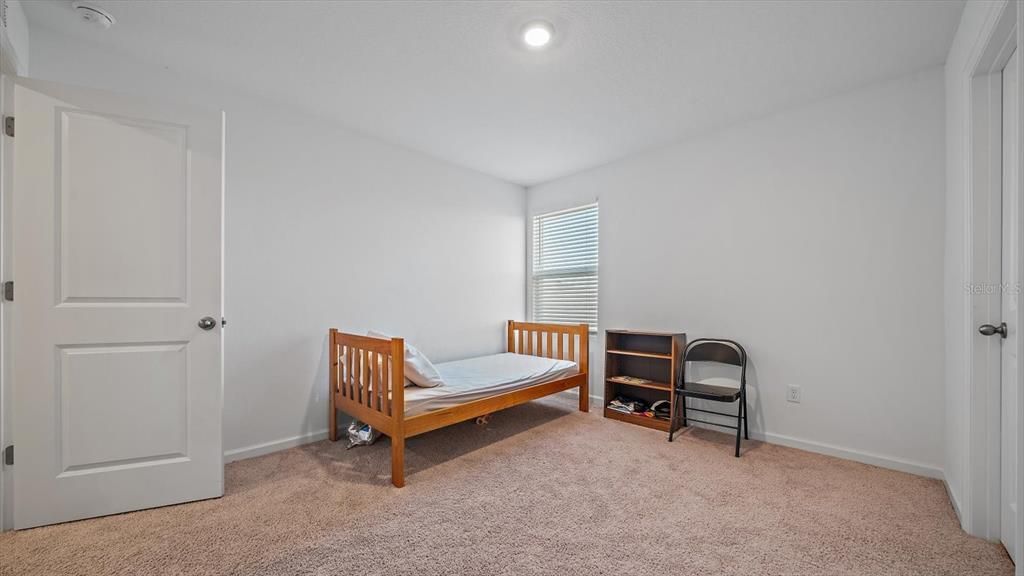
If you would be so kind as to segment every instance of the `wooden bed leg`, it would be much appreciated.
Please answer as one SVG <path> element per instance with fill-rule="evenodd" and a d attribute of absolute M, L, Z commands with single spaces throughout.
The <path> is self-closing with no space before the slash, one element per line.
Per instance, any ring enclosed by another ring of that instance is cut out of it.
<path fill-rule="evenodd" d="M 332 401 L 330 402 L 329 425 L 329 440 L 333 442 L 339 439 L 337 428 L 337 412 L 332 396 Z"/>
<path fill-rule="evenodd" d="M 579 411 L 584 412 L 589 412 L 589 383 L 585 380 L 579 387 Z"/>
<path fill-rule="evenodd" d="M 338 358 L 339 350 L 336 344 L 336 330 L 332 328 L 329 332 L 329 356 L 328 360 L 329 370 L 329 415 L 328 430 L 329 440 L 333 442 L 338 440 L 336 394 L 338 390 L 338 372 L 339 362 Z"/>
<path fill-rule="evenodd" d="M 391 438 L 392 480 L 392 484 L 396 487 L 400 488 L 405 485 L 404 476 L 404 438 L 399 436 Z"/>

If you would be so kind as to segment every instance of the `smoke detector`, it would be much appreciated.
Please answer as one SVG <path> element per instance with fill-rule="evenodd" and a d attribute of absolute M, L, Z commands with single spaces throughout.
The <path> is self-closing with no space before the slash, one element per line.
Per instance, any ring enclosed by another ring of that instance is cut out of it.
<path fill-rule="evenodd" d="M 105 29 L 110 28 L 117 20 L 108 12 L 102 8 L 90 2 L 74 1 L 72 6 L 81 20 L 93 26 Z"/>

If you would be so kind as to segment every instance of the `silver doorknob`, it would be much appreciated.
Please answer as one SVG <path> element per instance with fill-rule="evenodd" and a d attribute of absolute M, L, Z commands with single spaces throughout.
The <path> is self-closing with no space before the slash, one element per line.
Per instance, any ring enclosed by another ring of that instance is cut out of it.
<path fill-rule="evenodd" d="M 979 327 L 979 333 L 986 336 L 991 336 L 996 334 L 1000 334 L 1001 338 L 1005 339 L 1007 336 L 1007 326 L 1005 322 L 1003 322 L 997 327 L 987 323 Z"/>
<path fill-rule="evenodd" d="M 212 330 L 216 325 L 216 321 L 211 317 L 207 316 L 200 319 L 198 325 L 201 329 L 206 330 Z"/>

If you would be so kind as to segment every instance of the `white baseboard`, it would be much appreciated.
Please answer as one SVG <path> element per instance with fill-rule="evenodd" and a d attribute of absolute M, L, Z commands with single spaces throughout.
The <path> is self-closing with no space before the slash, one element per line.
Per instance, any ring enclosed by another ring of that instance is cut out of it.
<path fill-rule="evenodd" d="M 884 456 L 791 437 L 779 434 L 750 431 L 751 438 L 766 442 L 863 463 L 926 477 L 944 480 L 943 469 L 921 463 L 888 456 Z"/>
<path fill-rule="evenodd" d="M 224 463 L 260 456 L 283 450 L 326 439 L 328 435 L 327 429 L 319 431 L 313 432 L 280 440 L 229 450 L 224 452 Z"/>
<path fill-rule="evenodd" d="M 949 484 L 944 474 L 942 480 L 949 499 L 959 522 L 962 527 L 963 521 L 960 505 L 957 496 L 950 487 Z"/>
<path fill-rule="evenodd" d="M 595 411 L 595 409 L 599 409 L 603 411 L 604 404 L 602 397 L 591 394 L 589 396 L 590 401 L 590 405 L 589 407 L 591 412 Z M 579 388 L 574 388 L 566 391 L 565 390 L 565 394 L 579 396 Z"/>
<path fill-rule="evenodd" d="M 225 463 L 256 457 L 326 439 L 329 431 L 325 430 L 309 433 L 280 440 L 263 443 L 225 451 L 224 458 Z M 603 407 L 601 397 L 591 395 L 590 399 L 592 412 L 595 407 Z M 567 392 L 578 396 L 578 389 L 573 389 Z"/>
<path fill-rule="evenodd" d="M 890 469 L 945 481 L 942 469 L 922 463 L 886 456 L 879 455 L 817 442 L 809 441 L 783 435 L 752 430 L 750 434 L 752 439 L 877 466 Z M 326 439 L 328 434 L 327 429 L 284 439 L 225 451 L 224 456 L 225 463 L 264 455 L 274 452 Z M 596 396 L 591 396 L 591 411 L 603 410 L 603 400 Z M 947 488 L 950 493 L 950 499 L 959 516 L 960 507 L 953 494 Z M 701 427 L 705 427 L 699 424 L 694 424 Z"/>
<path fill-rule="evenodd" d="M 940 468 L 917 462 L 850 449 L 773 433 L 765 433 L 751 429 L 750 434 L 751 439 L 757 440 L 826 455 L 859 462 L 926 477 L 944 480 L 944 471 Z M 595 396 L 591 396 L 592 407 L 596 405 L 603 408 L 603 400 Z M 722 432 L 721 428 L 696 423 L 692 425 Z M 954 506 L 958 505 L 954 500 Z"/>

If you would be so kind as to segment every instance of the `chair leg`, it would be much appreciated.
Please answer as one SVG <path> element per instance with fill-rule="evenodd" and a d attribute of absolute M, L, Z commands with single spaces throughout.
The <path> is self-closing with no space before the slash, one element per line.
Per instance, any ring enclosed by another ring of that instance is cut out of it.
<path fill-rule="evenodd" d="M 748 415 L 749 409 L 746 402 L 745 393 L 741 399 L 743 412 L 744 439 L 749 440 L 749 436 Z"/>
<path fill-rule="evenodd" d="M 742 430 L 743 406 L 741 401 L 738 411 L 737 415 L 736 438 L 735 457 L 739 458 L 740 454 L 740 447 Z"/>
<path fill-rule="evenodd" d="M 687 399 L 684 395 L 682 398 L 682 412 L 683 416 L 682 421 L 682 427 L 688 427 L 687 414 Z"/>

